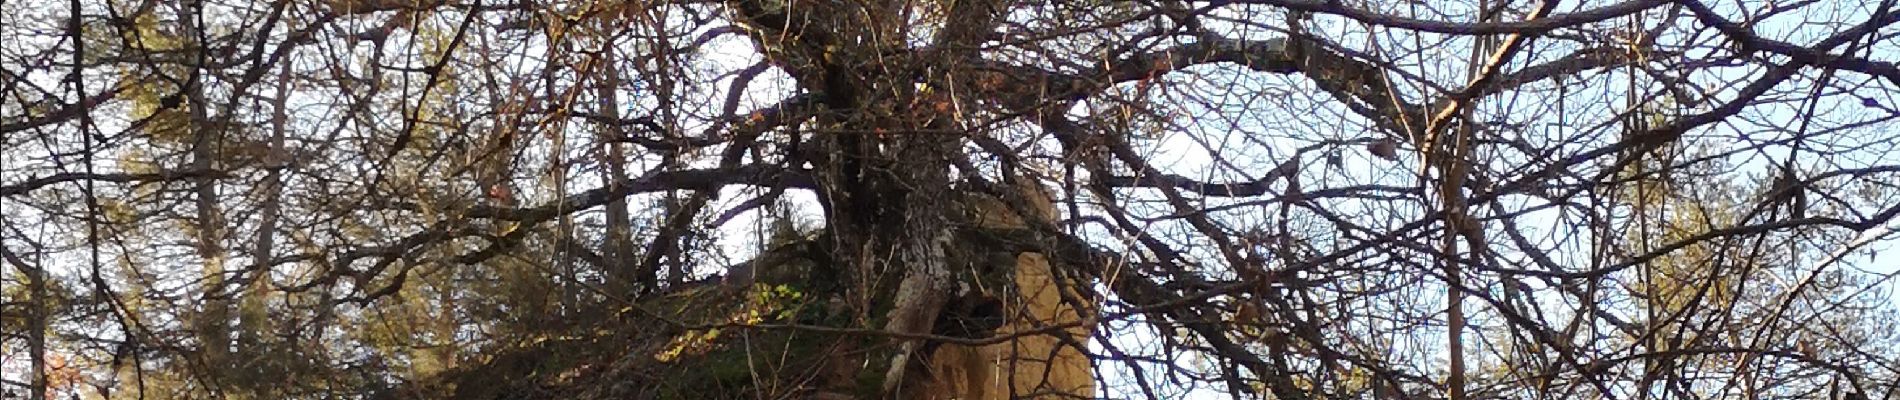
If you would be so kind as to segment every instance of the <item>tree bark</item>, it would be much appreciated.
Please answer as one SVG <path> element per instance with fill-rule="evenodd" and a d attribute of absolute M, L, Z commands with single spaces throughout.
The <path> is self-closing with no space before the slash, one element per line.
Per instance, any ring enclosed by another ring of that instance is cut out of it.
<path fill-rule="evenodd" d="M 634 247 L 632 236 L 631 218 L 625 196 L 615 196 L 605 206 L 605 223 L 606 235 L 604 254 L 608 265 L 598 266 L 608 271 L 609 287 L 619 295 L 633 293 L 638 274 L 633 270 L 639 265 L 633 259 Z M 605 141 L 606 148 L 602 155 L 605 166 L 603 173 L 609 190 L 618 190 L 627 179 L 625 150 L 619 140 Z M 604 76 L 597 95 L 601 103 L 601 113 L 611 121 L 621 120 L 620 106 L 617 92 L 620 82 L 618 70 L 606 67 L 602 72 Z M 617 138 L 631 137 L 621 124 L 606 124 L 602 135 Z M 606 65 L 616 65 L 613 52 L 605 52 Z"/>
<path fill-rule="evenodd" d="M 203 176 L 195 181 L 195 220 L 197 253 L 201 260 L 204 281 L 199 287 L 204 288 L 199 314 L 195 319 L 197 337 L 202 347 L 205 366 L 221 366 L 229 358 L 230 348 L 229 327 L 231 302 L 214 291 L 225 288 L 226 253 L 222 243 L 224 219 L 219 203 L 218 180 Z M 213 122 L 208 110 L 210 100 L 206 94 L 204 82 L 211 77 L 203 67 L 209 63 L 208 49 L 203 43 L 198 43 L 195 63 L 191 65 L 184 91 L 189 119 L 188 129 L 191 134 L 191 169 L 209 172 L 217 167 L 219 150 L 226 127 Z M 187 2 L 180 5 L 181 21 L 185 28 L 185 37 L 195 39 L 203 37 L 203 28 L 195 22 L 202 9 L 185 9 L 203 7 L 199 2 Z M 212 385 L 207 389 L 218 394 L 222 390 L 218 385 Z"/>

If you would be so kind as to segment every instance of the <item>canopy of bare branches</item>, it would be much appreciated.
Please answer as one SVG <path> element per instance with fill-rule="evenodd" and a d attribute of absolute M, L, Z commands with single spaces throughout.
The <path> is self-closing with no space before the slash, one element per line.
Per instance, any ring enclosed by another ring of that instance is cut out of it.
<path fill-rule="evenodd" d="M 8 398 L 741 398 L 1900 399 L 1900 324 L 1893 299 L 1900 263 L 1889 253 L 1900 217 L 1900 0 L 617 0 L 597 1 L 412 0 L 19 0 L 0 2 L 0 386 Z"/>

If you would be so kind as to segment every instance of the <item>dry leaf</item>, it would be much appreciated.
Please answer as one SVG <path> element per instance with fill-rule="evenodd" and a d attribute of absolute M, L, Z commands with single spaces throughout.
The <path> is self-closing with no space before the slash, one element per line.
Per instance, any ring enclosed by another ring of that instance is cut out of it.
<path fill-rule="evenodd" d="M 1381 139 L 1366 145 L 1366 150 L 1375 156 L 1390 161 L 1397 161 L 1396 144 L 1389 139 Z"/>

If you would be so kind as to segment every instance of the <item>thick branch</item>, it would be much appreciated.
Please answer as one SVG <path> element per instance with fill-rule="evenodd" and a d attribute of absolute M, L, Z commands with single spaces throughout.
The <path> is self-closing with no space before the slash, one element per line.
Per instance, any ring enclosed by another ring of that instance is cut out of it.
<path fill-rule="evenodd" d="M 50 185 L 69 182 L 90 181 L 123 183 L 128 182 L 155 182 L 190 179 L 222 179 L 230 176 L 228 172 L 216 170 L 183 170 L 154 173 L 81 173 L 77 172 L 61 173 L 39 178 L 34 178 L 12 185 L 0 185 L 0 197 L 5 197 L 23 194 Z"/>
<path fill-rule="evenodd" d="M 1610 20 L 1669 4 L 1669 0 L 1633 0 L 1579 12 L 1555 14 L 1547 17 L 1522 21 L 1498 22 L 1462 23 L 1427 20 L 1380 13 L 1348 6 L 1336 0 L 1240 0 L 1236 1 L 1215 1 L 1214 4 L 1256 4 L 1276 6 L 1296 11 L 1336 15 L 1357 21 L 1385 27 L 1425 32 L 1462 35 L 1536 34 L 1556 29 Z"/>
<path fill-rule="evenodd" d="M 1845 54 L 1838 55 L 1829 53 L 1829 44 L 1807 47 L 1765 38 L 1755 34 L 1750 28 L 1724 18 L 1699 1 L 1682 1 L 1683 5 L 1701 22 L 1715 28 L 1729 38 L 1738 42 L 1748 49 L 1759 49 L 1789 57 L 1795 62 L 1804 65 L 1825 67 L 1853 71 L 1884 78 L 1896 84 L 1900 84 L 1900 69 L 1890 62 L 1880 62 Z M 1886 12 L 1872 17 L 1860 26 L 1839 32 L 1831 37 L 1830 41 L 1842 38 L 1854 38 L 1870 34 L 1882 28 L 1900 21 L 1900 13 Z"/>
<path fill-rule="evenodd" d="M 1097 71 L 1073 75 L 1050 72 L 1031 67 L 992 65 L 988 69 L 1001 72 L 1018 81 L 1011 94 L 999 98 L 1034 99 L 1051 98 L 1043 93 L 1054 93 L 1053 102 L 1080 100 L 1113 85 L 1145 79 L 1203 64 L 1234 63 L 1259 72 L 1284 74 L 1301 73 L 1333 97 L 1388 131 L 1406 133 L 1422 130 L 1426 106 L 1396 98 L 1384 67 L 1309 41 L 1297 46 L 1286 38 L 1252 41 L 1206 36 L 1194 43 L 1130 55 Z M 1475 94 L 1480 97 L 1516 88 L 1529 83 L 1574 75 L 1585 71 L 1623 65 L 1633 60 L 1629 53 L 1614 48 L 1587 48 L 1552 61 L 1497 75 L 1491 84 L 1485 85 Z M 1022 109 L 1042 104 L 1007 104 L 1012 108 Z"/>
<path fill-rule="evenodd" d="M 481 218 L 532 223 L 547 221 L 560 215 L 603 205 L 615 199 L 634 194 L 680 190 L 710 191 L 731 185 L 742 185 L 812 189 L 815 185 L 807 171 L 797 170 L 789 171 L 774 165 L 753 164 L 734 168 L 703 169 L 657 172 L 623 181 L 616 185 L 585 191 L 560 200 L 539 206 L 516 208 L 479 205 L 469 208 L 464 216 L 472 218 Z M 390 202 L 384 206 L 394 210 L 417 211 L 422 209 L 418 204 L 406 202 Z"/>
<path fill-rule="evenodd" d="M 112 90 L 106 91 L 82 100 L 79 104 L 71 105 L 34 118 L 24 118 L 23 120 L 0 123 L 0 134 L 30 129 L 71 120 L 93 110 L 99 105 L 116 97 L 127 86 L 120 86 Z"/>
<path fill-rule="evenodd" d="M 1297 173 L 1297 165 L 1290 165 L 1299 159 L 1288 159 L 1280 168 L 1275 168 L 1256 180 L 1244 182 L 1220 183 L 1209 183 L 1173 174 L 1156 174 L 1135 177 L 1123 176 L 1105 177 L 1101 179 L 1105 184 L 1115 187 L 1146 188 L 1172 188 L 1191 192 L 1206 196 L 1239 197 L 1249 197 L 1270 194 L 1270 185 L 1292 173 Z"/>

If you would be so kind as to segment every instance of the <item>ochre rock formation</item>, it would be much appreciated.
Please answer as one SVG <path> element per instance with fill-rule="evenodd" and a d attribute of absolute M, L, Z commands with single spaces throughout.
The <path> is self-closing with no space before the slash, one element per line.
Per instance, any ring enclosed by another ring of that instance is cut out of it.
<path fill-rule="evenodd" d="M 948 344 L 936 347 L 927 359 L 928 381 L 906 398 L 978 400 L 1025 398 L 1092 398 L 1094 391 L 1092 363 L 1083 352 L 1091 332 L 1085 313 L 1072 305 L 1083 301 L 1085 309 L 1094 305 L 1075 289 L 1080 282 L 1062 282 L 1042 253 L 1024 252 L 1016 254 L 1014 268 L 1010 269 L 1015 293 L 994 294 L 1004 303 L 1004 324 L 994 332 L 994 337 L 1010 337 L 1003 342 L 979 346 Z M 969 206 L 979 227 L 993 229 L 1022 229 L 1027 225 L 1002 202 L 990 197 L 978 197 Z M 1038 188 L 1027 188 L 1035 217 L 1054 222 L 1056 213 L 1052 201 Z M 1062 299 L 1065 289 L 1071 300 Z"/>

